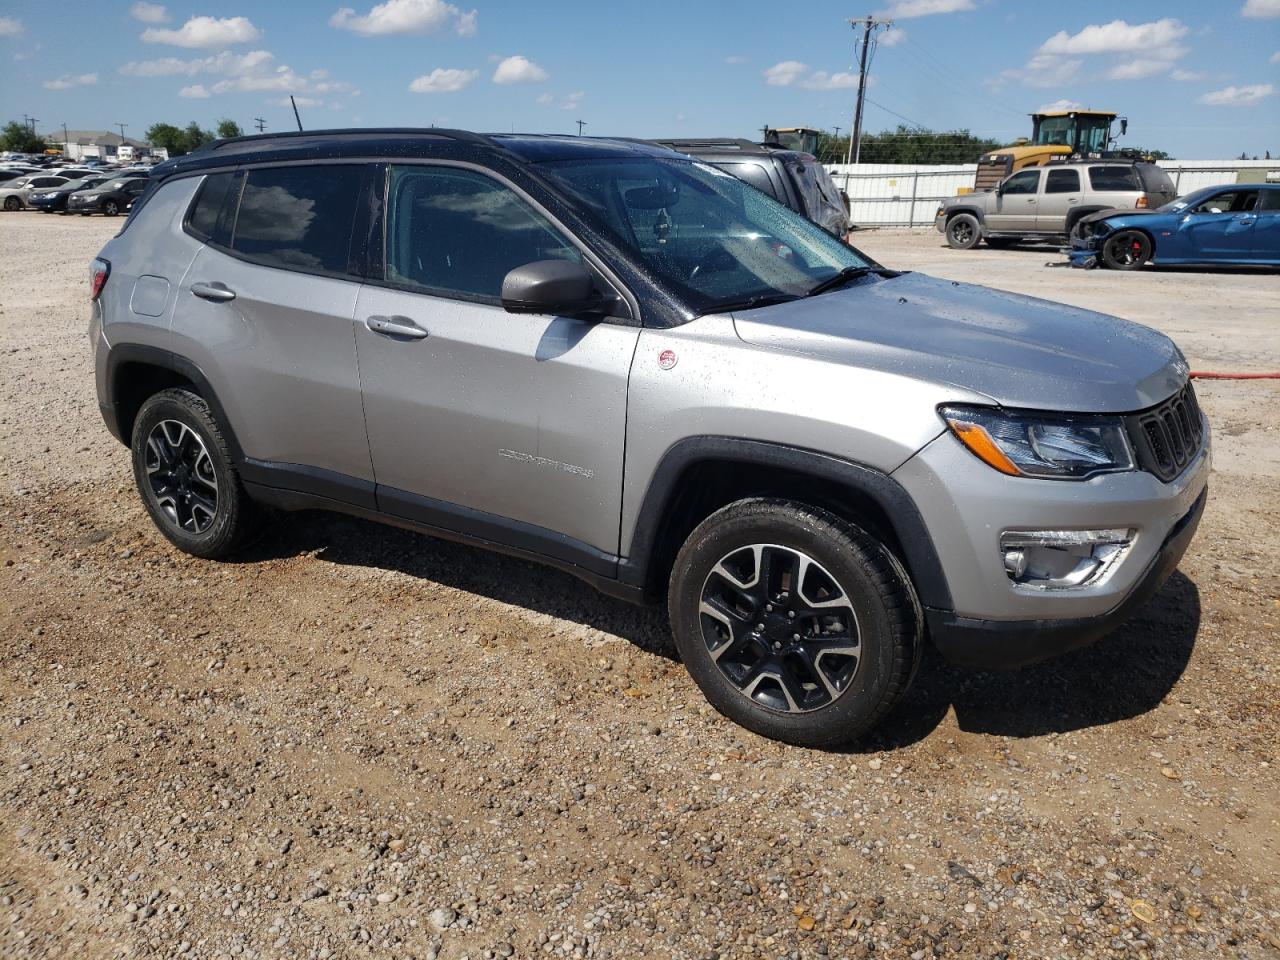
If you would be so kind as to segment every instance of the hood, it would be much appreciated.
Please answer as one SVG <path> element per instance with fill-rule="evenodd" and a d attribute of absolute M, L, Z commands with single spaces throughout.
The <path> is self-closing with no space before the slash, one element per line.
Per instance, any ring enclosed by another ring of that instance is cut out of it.
<path fill-rule="evenodd" d="M 1181 387 L 1187 377 L 1186 363 L 1173 341 L 1152 329 L 1114 317 L 1043 300 L 916 274 L 905 274 L 892 279 L 868 279 L 819 296 L 738 313 L 734 318 L 738 335 L 747 343 L 799 353 L 981 393 L 1002 406 L 1071 412 L 1131 412 L 1157 404 Z"/>

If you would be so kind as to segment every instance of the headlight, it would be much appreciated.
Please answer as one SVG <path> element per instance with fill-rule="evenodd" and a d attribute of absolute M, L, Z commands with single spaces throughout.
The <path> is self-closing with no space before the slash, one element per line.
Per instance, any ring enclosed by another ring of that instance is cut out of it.
<path fill-rule="evenodd" d="M 939 411 L 953 432 L 965 447 L 990 466 L 1010 476 L 1081 480 L 1099 474 L 1134 469 L 1134 457 L 1120 417 L 1006 412 L 991 408 L 948 406 Z"/>

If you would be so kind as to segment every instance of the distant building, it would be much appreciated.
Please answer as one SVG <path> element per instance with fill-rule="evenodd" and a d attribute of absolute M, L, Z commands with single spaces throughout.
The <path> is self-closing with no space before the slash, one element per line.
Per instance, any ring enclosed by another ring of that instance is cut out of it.
<path fill-rule="evenodd" d="M 61 147 L 66 158 L 77 161 L 97 158 L 107 162 L 136 160 L 148 156 L 163 160 L 168 158 L 167 151 L 161 148 L 155 148 L 147 142 L 126 137 L 107 131 L 88 131 L 70 130 L 65 133 L 60 129 L 42 135 L 50 147 Z"/>

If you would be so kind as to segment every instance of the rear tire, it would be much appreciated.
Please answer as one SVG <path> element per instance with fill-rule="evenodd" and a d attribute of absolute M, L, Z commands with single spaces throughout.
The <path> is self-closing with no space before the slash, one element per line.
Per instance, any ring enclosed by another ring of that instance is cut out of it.
<path fill-rule="evenodd" d="M 1101 260 L 1108 268 L 1120 270 L 1135 270 L 1141 268 L 1151 257 L 1153 251 L 1151 239 L 1145 234 L 1136 230 L 1121 230 L 1105 240 L 1101 254 Z"/>
<path fill-rule="evenodd" d="M 5 198 L 3 206 L 5 211 L 12 212 L 19 210 L 23 204 L 21 202 L 17 197 L 11 196 L 6 198 Z"/>
<path fill-rule="evenodd" d="M 981 238 L 981 231 L 978 221 L 972 214 L 962 213 L 954 216 L 946 223 L 946 238 L 950 247 L 957 249 L 971 249 L 976 246 Z"/>
<path fill-rule="evenodd" d="M 178 548 L 197 557 L 216 560 L 230 555 L 243 545 L 256 524 L 257 510 L 243 489 L 225 439 L 205 400 L 188 389 L 175 388 L 161 391 L 144 402 L 134 422 L 131 446 L 135 483 L 146 508 L 157 528 Z"/>
<path fill-rule="evenodd" d="M 886 547 L 868 533 L 824 510 L 782 499 L 749 499 L 730 504 L 708 517 L 691 534 L 680 551 L 671 574 L 668 597 L 672 631 L 685 666 L 711 705 L 731 720 L 763 736 L 795 745 L 824 748 L 843 744 L 864 735 L 893 707 L 908 687 L 922 650 L 922 609 L 903 566 Z"/>
<path fill-rule="evenodd" d="M 113 217 L 118 215 L 119 211 L 119 204 L 113 200 L 106 200 L 102 206 L 102 211 L 105 216 Z"/>

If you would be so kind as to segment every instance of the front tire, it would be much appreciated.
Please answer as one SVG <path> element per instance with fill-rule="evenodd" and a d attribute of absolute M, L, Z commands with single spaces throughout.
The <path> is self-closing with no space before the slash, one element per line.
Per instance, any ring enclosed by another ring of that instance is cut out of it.
<path fill-rule="evenodd" d="M 176 388 L 157 393 L 144 402 L 135 420 L 131 441 L 134 480 L 146 509 L 161 532 L 179 549 L 198 557 L 216 560 L 230 555 L 243 544 L 254 525 L 256 510 L 245 494 L 224 437 L 205 400 L 189 390 Z"/>
<path fill-rule="evenodd" d="M 19 210 L 22 205 L 20 200 L 17 197 L 11 196 L 4 199 L 4 211 L 13 212 Z"/>
<path fill-rule="evenodd" d="M 115 217 L 119 212 L 119 204 L 113 200 L 106 200 L 102 206 L 102 211 L 105 216 Z"/>
<path fill-rule="evenodd" d="M 981 231 L 977 218 L 971 214 L 963 213 L 952 217 L 946 224 L 946 238 L 950 247 L 957 249 L 972 249 L 981 240 Z"/>
<path fill-rule="evenodd" d="M 907 573 L 891 552 L 870 534 L 824 510 L 786 500 L 752 499 L 732 503 L 708 517 L 692 532 L 679 553 L 671 575 L 668 598 L 673 635 L 685 666 L 710 703 L 725 716 L 760 735 L 795 745 L 825 748 L 855 740 L 874 726 L 906 691 L 922 648 L 922 615 Z"/>
<path fill-rule="evenodd" d="M 1105 240 L 1100 258 L 1108 268 L 1120 270 L 1135 270 L 1140 268 L 1152 257 L 1152 242 L 1146 234 L 1136 230 L 1121 230 Z"/>

